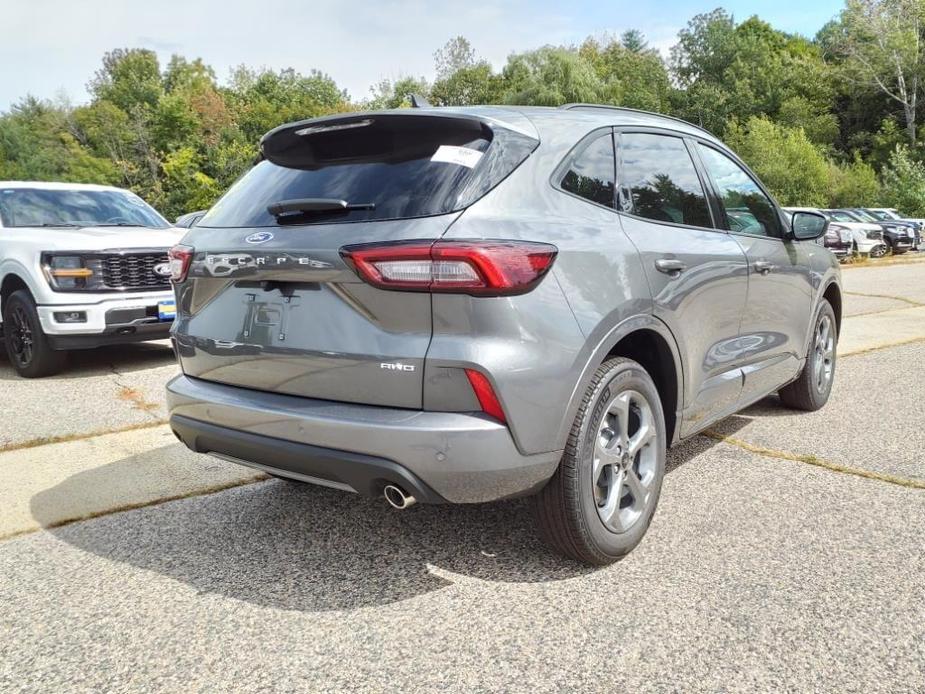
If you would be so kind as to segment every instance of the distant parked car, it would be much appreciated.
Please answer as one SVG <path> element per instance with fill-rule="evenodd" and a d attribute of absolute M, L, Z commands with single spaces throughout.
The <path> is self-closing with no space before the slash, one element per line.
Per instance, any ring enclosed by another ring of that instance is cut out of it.
<path fill-rule="evenodd" d="M 902 216 L 896 208 L 862 208 L 865 212 L 882 222 L 913 222 L 916 226 L 917 232 L 915 246 L 917 250 L 923 250 L 925 247 L 925 218 L 911 218 Z"/>
<path fill-rule="evenodd" d="M 900 221 L 879 221 L 873 216 L 859 208 L 835 210 L 837 212 L 846 214 L 856 220 L 863 222 L 880 224 L 883 230 L 885 243 L 893 254 L 897 255 L 902 254 L 914 248 L 918 233 L 915 223 Z"/>
<path fill-rule="evenodd" d="M 836 223 L 830 223 L 826 232 L 823 237 L 823 245 L 833 253 L 840 260 L 844 260 L 851 257 L 854 244 L 854 240 L 852 231 L 846 227 Z"/>
<path fill-rule="evenodd" d="M 200 210 L 184 214 L 177 218 L 174 226 L 178 228 L 188 229 L 196 225 L 202 217 L 206 214 L 207 210 Z"/>
<path fill-rule="evenodd" d="M 91 348 L 107 344 L 165 339 L 175 314 L 168 249 L 183 236 L 142 199 L 129 191 L 105 186 L 34 182 L 0 182 L 0 326 L 11 365 L 23 377 L 42 377 L 62 369 L 67 350 Z"/>
<path fill-rule="evenodd" d="M 820 213 L 832 221 L 838 223 L 839 228 L 843 230 L 847 229 L 852 238 L 852 248 L 848 254 L 849 256 L 852 250 L 860 254 L 876 258 L 884 256 L 888 250 L 883 240 L 883 228 L 879 223 L 859 222 L 853 219 L 850 215 L 831 210 L 803 207 L 791 207 L 784 209 L 790 213 L 797 211 L 810 211 Z"/>

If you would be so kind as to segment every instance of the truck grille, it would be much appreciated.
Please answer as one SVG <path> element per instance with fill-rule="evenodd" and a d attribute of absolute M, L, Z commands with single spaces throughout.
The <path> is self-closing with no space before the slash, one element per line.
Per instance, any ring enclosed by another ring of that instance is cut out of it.
<path fill-rule="evenodd" d="M 155 253 L 102 255 L 101 260 L 101 270 L 103 282 L 107 288 L 118 289 L 169 289 L 169 278 L 158 275 L 154 271 L 155 266 L 168 262 L 167 252 L 153 252 Z"/>

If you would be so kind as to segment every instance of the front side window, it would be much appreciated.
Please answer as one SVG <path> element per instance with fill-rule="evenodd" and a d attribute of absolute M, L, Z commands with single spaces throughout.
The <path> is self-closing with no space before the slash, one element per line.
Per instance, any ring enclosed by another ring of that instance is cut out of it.
<path fill-rule="evenodd" d="M 681 138 L 666 135 L 642 133 L 625 133 L 620 136 L 618 146 L 618 157 L 621 162 L 620 189 L 618 210 L 656 221 L 702 227 L 713 227 L 703 187 L 685 144 Z"/>
<path fill-rule="evenodd" d="M 772 236 L 779 237 L 781 233 L 779 216 L 774 205 L 747 172 L 728 156 L 712 148 L 700 144 L 698 147 L 705 166 L 716 186 L 726 213 L 730 230 L 735 232 L 758 236 Z"/>
<path fill-rule="evenodd" d="M 63 227 L 118 226 L 154 228 L 168 228 L 168 224 L 159 214 L 139 197 L 127 191 L 99 189 L 49 189 L 17 187 L 13 188 L 0 188 L 0 217 L 5 227 Z"/>
<path fill-rule="evenodd" d="M 560 185 L 565 190 L 593 202 L 614 208 L 615 170 L 613 140 L 611 133 L 607 132 L 591 142 L 572 162 L 569 169 L 563 177 Z"/>

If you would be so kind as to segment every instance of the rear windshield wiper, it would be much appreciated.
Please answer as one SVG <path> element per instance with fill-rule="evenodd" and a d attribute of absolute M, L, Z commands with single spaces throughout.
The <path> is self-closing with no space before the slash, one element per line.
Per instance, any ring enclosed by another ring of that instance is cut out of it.
<path fill-rule="evenodd" d="M 85 225 L 71 222 L 62 222 L 54 223 L 50 222 L 46 222 L 39 225 L 42 227 L 81 227 Z"/>
<path fill-rule="evenodd" d="M 302 199 L 292 199 L 275 202 L 267 206 L 267 211 L 278 219 L 290 216 L 298 217 L 304 215 L 315 213 L 321 214 L 326 213 L 348 212 L 355 210 L 375 210 L 375 203 L 350 203 L 346 200 L 321 198 L 304 198 Z"/>

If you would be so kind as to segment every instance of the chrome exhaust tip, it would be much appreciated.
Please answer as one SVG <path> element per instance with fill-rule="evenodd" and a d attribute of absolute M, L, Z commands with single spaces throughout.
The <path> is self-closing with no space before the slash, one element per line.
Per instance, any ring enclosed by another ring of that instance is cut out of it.
<path fill-rule="evenodd" d="M 415 504 L 416 500 L 414 496 L 408 494 L 402 489 L 396 485 L 390 484 L 384 487 L 383 494 L 387 502 L 396 509 L 406 509 Z"/>

